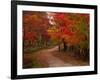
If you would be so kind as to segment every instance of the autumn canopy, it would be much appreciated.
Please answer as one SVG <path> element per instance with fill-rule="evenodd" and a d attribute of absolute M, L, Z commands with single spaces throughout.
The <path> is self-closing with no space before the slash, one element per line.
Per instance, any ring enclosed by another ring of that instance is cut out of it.
<path fill-rule="evenodd" d="M 65 13 L 49 12 L 43 12 L 27 11 L 23 11 L 23 31 L 24 47 L 26 49 L 30 48 L 28 47 L 34 48 L 34 50 L 35 50 L 47 47 L 58 46 L 56 45 L 60 46 L 63 45 L 63 47 L 58 47 L 61 49 L 65 48 L 66 49 L 65 47 L 70 46 L 79 46 L 80 49 L 89 49 L 89 24 L 90 26 L 89 21 L 89 14 L 75 13 Z"/>

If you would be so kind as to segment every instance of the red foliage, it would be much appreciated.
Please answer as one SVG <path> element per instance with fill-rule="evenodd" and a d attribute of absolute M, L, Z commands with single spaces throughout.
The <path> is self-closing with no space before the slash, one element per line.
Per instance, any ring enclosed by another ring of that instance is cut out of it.
<path fill-rule="evenodd" d="M 24 40 L 28 40 L 29 41 L 33 40 L 33 42 L 36 38 L 37 40 L 37 37 L 35 33 L 33 32 L 26 32 L 26 34 L 24 36 Z"/>
<path fill-rule="evenodd" d="M 61 33 L 65 35 L 72 36 L 73 34 L 74 33 L 70 31 L 69 28 L 68 28 L 64 26 L 62 27 L 60 27 Z"/>

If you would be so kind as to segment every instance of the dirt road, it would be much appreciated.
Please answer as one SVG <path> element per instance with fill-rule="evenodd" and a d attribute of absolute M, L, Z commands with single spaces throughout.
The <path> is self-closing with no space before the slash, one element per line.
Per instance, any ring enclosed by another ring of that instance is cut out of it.
<path fill-rule="evenodd" d="M 47 49 L 41 50 L 35 53 L 29 54 L 25 54 L 24 57 L 28 56 L 29 58 L 30 60 L 31 58 L 31 63 L 33 61 L 41 67 L 58 67 L 73 66 L 78 66 L 89 65 L 88 62 L 83 61 L 75 56 L 75 55 L 69 52 L 63 53 L 58 51 L 58 46 L 56 46 L 50 49 Z"/>

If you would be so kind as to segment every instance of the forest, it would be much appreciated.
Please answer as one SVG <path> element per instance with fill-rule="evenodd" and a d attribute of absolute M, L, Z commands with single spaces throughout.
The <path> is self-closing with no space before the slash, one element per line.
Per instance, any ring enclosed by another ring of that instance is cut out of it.
<path fill-rule="evenodd" d="M 48 12 L 30 11 L 23 11 L 23 55 L 24 53 L 23 66 L 25 68 L 43 67 L 51 67 L 56 66 L 58 67 L 63 66 L 67 66 L 67 64 L 69 64 L 68 66 L 71 66 L 76 65 L 74 66 L 81 65 L 89 65 L 89 37 L 90 15 L 85 13 L 76 13 L 52 12 Z M 47 59 L 47 61 L 46 62 L 43 58 Z M 55 61 L 56 59 L 56 63 Z M 46 64 L 43 64 L 44 63 Z"/>

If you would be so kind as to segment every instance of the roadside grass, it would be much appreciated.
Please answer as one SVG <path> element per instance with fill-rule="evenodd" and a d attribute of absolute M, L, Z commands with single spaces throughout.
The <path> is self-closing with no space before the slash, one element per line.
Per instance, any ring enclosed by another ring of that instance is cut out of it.
<path fill-rule="evenodd" d="M 55 45 L 45 46 L 33 47 L 24 48 L 24 53 L 34 53 L 41 50 L 45 49 L 49 49 L 55 47 L 53 46 L 57 46 L 57 44 L 53 44 Z"/>

